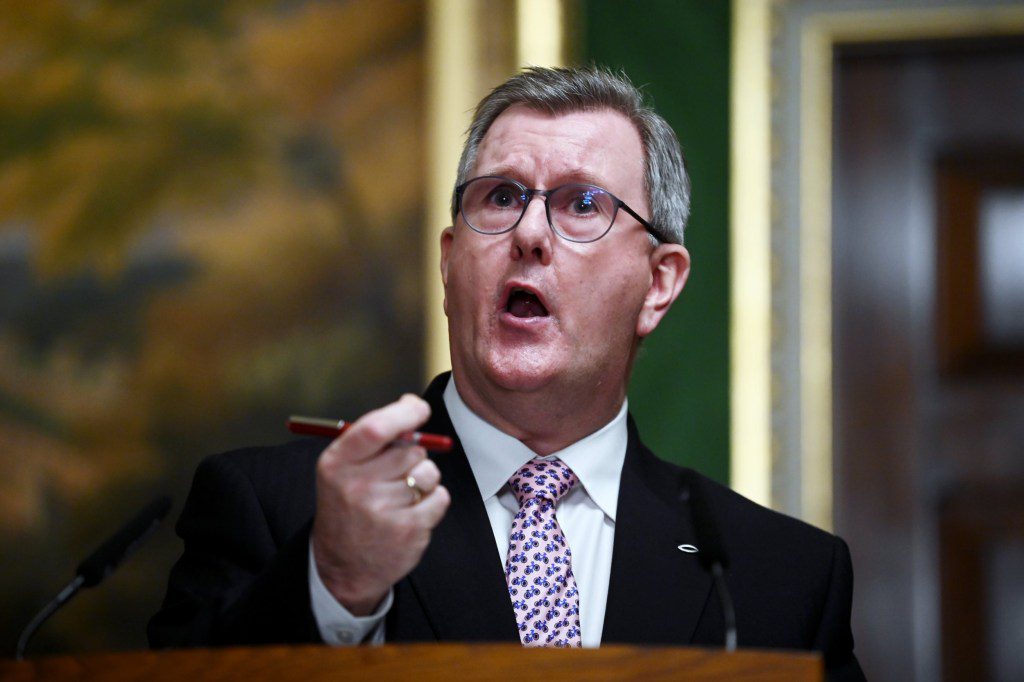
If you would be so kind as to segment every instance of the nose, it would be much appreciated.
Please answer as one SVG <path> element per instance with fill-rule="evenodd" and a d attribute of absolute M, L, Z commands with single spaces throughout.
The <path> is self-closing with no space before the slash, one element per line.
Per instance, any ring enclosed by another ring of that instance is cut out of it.
<path fill-rule="evenodd" d="M 534 194 L 527 205 L 526 210 L 516 228 L 512 231 L 511 250 L 511 256 L 513 260 L 527 259 L 535 259 L 539 264 L 546 265 L 550 263 L 553 232 L 548 223 L 546 212 L 546 198 L 538 194 Z"/>

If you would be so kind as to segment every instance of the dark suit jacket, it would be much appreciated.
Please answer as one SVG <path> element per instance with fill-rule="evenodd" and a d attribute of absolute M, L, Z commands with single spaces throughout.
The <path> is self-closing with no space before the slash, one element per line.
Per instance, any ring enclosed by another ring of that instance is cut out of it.
<path fill-rule="evenodd" d="M 726 576 L 735 606 L 739 645 L 745 647 L 818 650 L 824 652 L 831 678 L 862 679 L 850 630 L 852 570 L 848 549 L 841 539 L 760 506 L 694 472 L 660 460 L 641 443 L 632 419 L 621 480 L 603 643 L 623 643 L 721 646 L 724 618 L 710 578 L 695 556 L 676 549 L 682 543 L 698 544 L 686 491 L 691 485 L 702 485 L 730 560 Z M 308 540 L 314 509 L 315 462 L 327 441 L 314 438 L 277 447 L 244 449 L 208 458 L 200 465 L 176 530 L 185 542 L 185 552 L 172 570 L 165 602 L 148 626 L 153 647 L 308 642 L 321 641 L 311 611 L 308 584 Z M 395 586 L 395 601 L 386 619 L 385 641 L 519 641 L 500 559 L 475 480 L 457 437 L 452 452 L 434 457 L 453 501 L 418 566 Z M 433 414 L 424 431 L 456 436 L 441 397 L 448 375 L 436 379 L 425 393 Z"/>

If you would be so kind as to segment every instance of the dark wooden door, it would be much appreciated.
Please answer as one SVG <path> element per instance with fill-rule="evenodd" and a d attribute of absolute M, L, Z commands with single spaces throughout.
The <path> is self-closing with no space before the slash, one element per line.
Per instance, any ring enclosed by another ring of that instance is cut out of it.
<path fill-rule="evenodd" d="M 1024 209 L 1024 41 L 1000 40 L 845 46 L 836 51 L 835 71 L 833 251 L 836 530 L 850 541 L 855 557 L 855 627 L 859 656 L 873 679 L 1024 679 L 1024 512 L 1024 373 Z M 1019 273 L 1006 264 L 1019 252 Z"/>

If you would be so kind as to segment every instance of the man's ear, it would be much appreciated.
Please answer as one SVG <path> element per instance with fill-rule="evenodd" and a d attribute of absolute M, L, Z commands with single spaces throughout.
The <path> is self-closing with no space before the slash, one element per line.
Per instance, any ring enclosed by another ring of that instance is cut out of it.
<path fill-rule="evenodd" d="M 444 309 L 446 316 L 448 312 L 447 291 L 449 256 L 450 251 L 454 237 L 454 228 L 450 226 L 443 229 L 440 238 L 440 266 L 442 282 L 445 292 L 443 303 Z"/>
<path fill-rule="evenodd" d="M 653 332 L 682 290 L 688 278 L 690 267 L 690 257 L 687 250 L 680 244 L 664 243 L 657 246 L 651 253 L 650 260 L 652 279 L 637 320 L 636 334 L 642 338 Z"/>

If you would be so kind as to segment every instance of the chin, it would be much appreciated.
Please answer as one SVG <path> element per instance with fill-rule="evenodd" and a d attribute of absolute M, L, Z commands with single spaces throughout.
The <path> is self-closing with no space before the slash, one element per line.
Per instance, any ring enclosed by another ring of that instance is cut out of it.
<path fill-rule="evenodd" d="M 536 353 L 492 353 L 485 364 L 486 372 L 491 382 L 502 389 L 510 391 L 527 392 L 539 390 L 550 384 L 560 374 L 558 364 Z"/>

